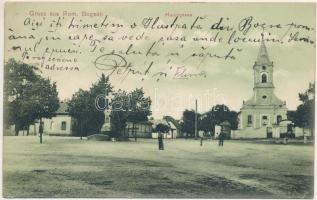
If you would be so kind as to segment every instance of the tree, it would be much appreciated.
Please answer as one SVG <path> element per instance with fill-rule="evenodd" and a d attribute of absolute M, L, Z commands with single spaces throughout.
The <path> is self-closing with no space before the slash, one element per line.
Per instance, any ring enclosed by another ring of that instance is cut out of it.
<path fill-rule="evenodd" d="M 58 94 L 56 87 L 56 83 L 51 83 L 49 79 L 45 79 L 41 78 L 33 85 L 31 92 L 33 94 L 31 100 L 32 101 L 34 106 L 32 111 L 31 112 L 31 113 L 35 113 L 35 118 L 40 120 L 40 125 L 42 122 L 42 118 L 52 118 L 59 107 L 59 103 Z M 42 143 L 42 132 L 40 132 L 40 143 Z"/>
<path fill-rule="evenodd" d="M 134 90 L 129 94 L 129 107 L 127 115 L 127 121 L 131 122 L 132 123 L 132 127 L 133 135 L 135 136 L 135 140 L 136 142 L 137 138 L 135 131 L 135 124 L 139 122 L 146 121 L 148 120 L 148 116 L 152 115 L 151 114 L 151 110 L 150 109 L 151 105 L 151 101 L 150 97 L 145 97 L 144 95 L 143 88 L 138 89 L 138 88 Z"/>
<path fill-rule="evenodd" d="M 296 112 L 294 113 L 289 113 L 289 117 L 291 116 L 293 119 L 295 126 L 304 127 L 308 127 L 312 132 L 313 134 L 314 130 L 314 127 L 315 115 L 314 111 L 315 107 L 315 84 L 313 83 L 314 84 L 309 84 L 309 85 L 308 89 L 304 92 L 303 93 L 299 93 L 299 98 L 302 103 L 297 108 Z"/>
<path fill-rule="evenodd" d="M 206 135 L 208 132 L 212 133 L 213 127 L 212 119 L 207 115 L 203 115 L 199 120 L 198 123 L 198 130 L 199 130 L 203 131 Z"/>
<path fill-rule="evenodd" d="M 11 59 L 5 64 L 4 71 L 5 80 L 4 85 L 4 101 L 5 125 L 8 126 L 14 124 L 15 126 L 15 133 L 17 136 L 20 129 L 28 129 L 29 125 L 35 122 L 37 119 L 41 121 L 42 118 L 49 118 L 53 117 L 55 112 L 59 106 L 58 93 L 56 87 L 56 83 L 51 83 L 51 81 L 40 76 L 40 70 L 33 66 Z"/>
<path fill-rule="evenodd" d="M 100 133 L 101 128 L 104 123 L 104 117 L 105 119 L 104 111 L 107 106 L 106 98 L 112 90 L 112 86 L 109 82 L 109 78 L 102 74 L 98 82 L 92 85 L 89 90 L 83 90 L 81 89 L 73 95 L 70 101 L 68 101 L 68 110 L 70 115 L 75 118 L 76 122 L 75 129 L 75 133 L 80 135 L 81 137 L 93 134 Z"/>
<path fill-rule="evenodd" d="M 68 106 L 68 111 L 71 117 L 72 115 L 76 121 L 75 130 L 75 134 L 79 135 L 81 137 L 86 136 L 88 131 L 88 123 L 90 119 L 90 112 L 92 108 L 91 103 L 92 103 L 91 98 L 89 91 L 84 91 L 86 90 L 79 89 L 79 91 L 74 94 L 73 95 L 70 101 L 67 102 Z"/>
<path fill-rule="evenodd" d="M 210 121 L 212 125 L 212 127 L 211 132 L 214 133 L 214 126 L 219 124 L 227 120 L 231 125 L 231 128 L 235 130 L 238 126 L 238 113 L 229 109 L 229 107 L 223 104 L 218 104 L 214 106 L 213 106 L 211 110 L 206 113 L 207 117 Z"/>
<path fill-rule="evenodd" d="M 223 105 L 219 105 L 213 106 L 211 110 L 203 114 L 201 114 L 197 113 L 198 119 L 198 130 L 202 130 L 206 133 L 211 132 L 209 133 L 214 134 L 214 126 L 217 125 L 226 120 L 231 124 L 232 129 L 237 129 L 238 123 L 238 113 L 234 111 L 230 111 L 229 107 L 225 105 L 221 104 Z M 182 121 L 180 125 L 181 125 L 181 131 L 186 134 L 186 137 L 190 136 L 194 136 L 195 132 L 195 111 L 193 110 L 185 110 L 183 113 Z"/>
<path fill-rule="evenodd" d="M 88 130 L 93 133 L 100 133 L 101 128 L 105 121 L 104 122 L 105 118 L 104 112 L 108 105 L 106 98 L 112 91 L 113 89 L 112 85 L 109 82 L 109 77 L 106 77 L 102 72 L 102 74 L 98 82 L 92 85 L 90 89 L 91 100 L 93 100 L 95 106 L 91 109 L 91 113 L 90 114 L 91 120 L 89 120 L 88 126 Z M 98 105 L 98 109 L 96 109 L 96 102 Z M 99 97 L 103 96 L 102 97 L 104 98 L 97 98 Z"/>
<path fill-rule="evenodd" d="M 160 124 L 157 124 L 154 130 L 155 132 L 162 133 L 168 133 L 170 131 L 170 127 L 167 125 L 162 123 L 158 123 Z"/>
<path fill-rule="evenodd" d="M 111 112 L 110 117 L 111 137 L 114 137 L 119 138 L 124 136 L 123 133 L 125 129 L 127 120 L 128 112 L 127 113 L 128 108 L 129 100 L 128 94 L 124 91 L 123 90 L 119 90 L 119 91 L 115 93 L 111 102 Z"/>
<path fill-rule="evenodd" d="M 195 111 L 193 110 L 187 110 L 187 109 L 183 112 L 182 121 L 180 124 L 181 128 L 181 132 L 186 134 L 186 137 L 193 137 L 195 134 Z M 198 113 L 198 115 L 198 120 L 200 117 Z"/>

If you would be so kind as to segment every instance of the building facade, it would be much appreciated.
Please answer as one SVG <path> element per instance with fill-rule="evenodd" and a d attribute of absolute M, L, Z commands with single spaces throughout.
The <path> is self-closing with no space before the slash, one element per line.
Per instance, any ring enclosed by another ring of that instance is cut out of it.
<path fill-rule="evenodd" d="M 145 122 L 140 122 L 136 123 L 128 122 L 127 123 L 124 134 L 128 136 L 130 138 L 134 138 L 135 136 L 138 138 L 151 138 L 152 134 L 152 123 L 148 121 L 143 121 Z"/>
<path fill-rule="evenodd" d="M 255 133 L 254 137 L 272 137 L 272 128 L 277 125 L 278 125 L 280 121 L 287 119 L 287 111 L 286 102 L 281 100 L 274 94 L 273 69 L 274 67 L 273 62 L 270 61 L 266 47 L 264 42 L 262 40 L 257 59 L 253 66 L 254 79 L 253 96 L 252 98 L 246 101 L 243 101 L 243 104 L 239 114 L 239 122 L 238 129 L 244 131 L 244 136 L 252 138 Z"/>
<path fill-rule="evenodd" d="M 46 134 L 54 136 L 68 136 L 72 135 L 72 130 L 73 120 L 72 118 L 67 111 L 67 106 L 66 102 L 61 102 L 60 105 L 59 109 L 56 111 L 55 116 L 50 119 L 45 118 L 42 120 L 43 124 L 43 130 L 44 134 Z M 35 124 L 30 126 L 30 133 L 34 134 L 38 134 L 39 132 L 39 123 L 35 123 Z"/>
<path fill-rule="evenodd" d="M 166 133 L 162 133 L 163 137 L 163 138 L 170 139 L 174 139 L 178 137 L 179 137 L 179 133 L 175 124 L 170 121 L 169 118 L 163 117 L 163 119 L 159 120 L 152 120 L 153 126 L 152 124 L 152 129 L 155 130 L 156 126 L 159 124 L 164 124 L 168 126 L 169 127 L 169 131 Z M 152 137 L 153 138 L 158 138 L 159 133 L 154 131 L 153 130 Z"/>
<path fill-rule="evenodd" d="M 61 102 L 59 108 L 55 113 L 55 116 L 50 119 L 48 118 L 44 118 L 42 119 L 43 127 L 43 132 L 45 135 L 60 136 L 71 136 L 73 132 L 72 128 L 74 120 L 73 119 L 69 114 L 67 111 L 67 105 L 65 102 Z M 37 120 L 34 124 L 30 125 L 28 130 L 21 130 L 19 131 L 19 135 L 27 135 L 27 133 L 30 135 L 38 135 L 39 133 L 39 120 Z M 6 135 L 15 135 L 15 127 L 16 126 L 12 125 L 9 130 L 5 130 Z"/>

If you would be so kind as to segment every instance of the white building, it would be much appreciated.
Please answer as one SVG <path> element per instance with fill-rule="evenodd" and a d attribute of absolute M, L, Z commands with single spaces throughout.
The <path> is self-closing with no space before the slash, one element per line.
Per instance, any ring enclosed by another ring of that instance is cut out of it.
<path fill-rule="evenodd" d="M 73 121 L 72 117 L 68 115 L 67 108 L 67 104 L 62 102 L 60 105 L 59 109 L 56 111 L 56 115 L 50 119 L 44 118 L 42 119 L 43 125 L 43 130 L 44 134 L 48 135 L 65 136 L 70 136 L 72 133 L 72 129 Z M 34 125 L 30 125 L 29 128 L 29 135 L 35 135 L 39 134 L 39 121 L 37 121 Z M 15 127 L 16 126 L 12 125 L 9 130 L 5 130 L 5 135 L 15 135 Z M 25 135 L 27 134 L 27 130 L 20 130 L 18 135 Z"/>
<path fill-rule="evenodd" d="M 60 105 L 59 109 L 56 111 L 56 115 L 50 119 L 45 118 L 42 120 L 43 124 L 43 130 L 44 134 L 50 135 L 63 136 L 70 136 L 72 133 L 72 125 L 73 121 L 72 117 L 68 114 L 67 109 L 67 105 L 65 102 L 61 102 Z M 35 135 L 39 133 L 39 122 L 34 124 L 36 125 L 31 125 L 29 129 L 29 133 L 32 135 Z"/>
<path fill-rule="evenodd" d="M 286 102 L 281 100 L 274 94 L 273 69 L 273 62 L 270 61 L 264 41 L 262 40 L 260 48 L 257 59 L 253 66 L 254 78 L 253 97 L 248 100 L 243 102 L 242 108 L 240 109 L 238 130 L 234 132 L 234 137 L 249 138 L 268 138 L 273 137 L 273 128 L 278 125 L 280 121 L 287 119 L 287 111 Z"/>

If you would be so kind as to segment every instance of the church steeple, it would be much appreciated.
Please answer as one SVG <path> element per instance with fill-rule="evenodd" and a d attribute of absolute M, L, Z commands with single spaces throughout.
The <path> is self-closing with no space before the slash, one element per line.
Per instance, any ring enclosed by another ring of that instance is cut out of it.
<path fill-rule="evenodd" d="M 267 49 L 265 45 L 263 33 L 262 35 L 262 39 L 260 47 L 258 54 L 257 59 L 253 67 L 254 73 L 254 88 L 269 88 L 273 89 L 274 88 L 273 79 L 273 62 L 270 61 L 268 54 Z"/>
<path fill-rule="evenodd" d="M 256 65 L 262 65 L 260 66 L 267 65 L 272 65 L 272 63 L 269 58 L 265 44 L 264 40 L 264 36 L 263 33 L 261 34 L 262 38 L 261 45 L 259 51 L 256 63 Z"/>

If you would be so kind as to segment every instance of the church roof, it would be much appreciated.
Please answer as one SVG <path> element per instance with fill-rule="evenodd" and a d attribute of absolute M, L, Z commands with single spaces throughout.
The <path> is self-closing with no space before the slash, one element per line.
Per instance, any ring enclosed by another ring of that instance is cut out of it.
<path fill-rule="evenodd" d="M 256 63 L 258 64 L 256 65 L 271 65 L 272 63 L 269 58 L 266 47 L 264 41 L 263 36 L 262 34 L 262 39 L 261 44 L 258 55 Z"/>

